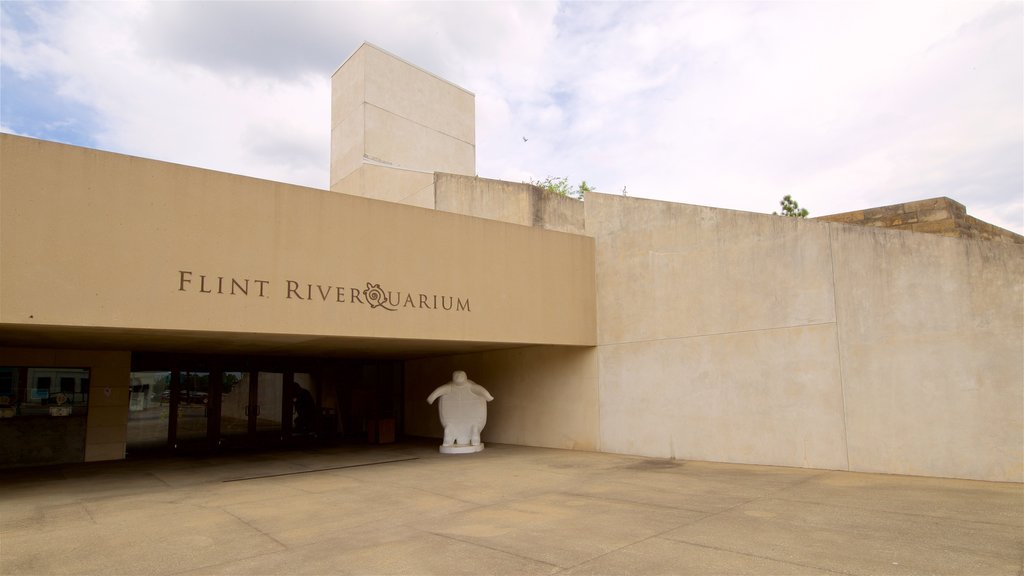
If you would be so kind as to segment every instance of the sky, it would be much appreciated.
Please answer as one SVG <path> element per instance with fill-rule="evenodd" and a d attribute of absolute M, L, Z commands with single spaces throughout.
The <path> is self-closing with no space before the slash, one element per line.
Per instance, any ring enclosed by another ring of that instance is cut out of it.
<path fill-rule="evenodd" d="M 1024 2 L 741 2 L 28 2 L 2 0 L 0 4 L 0 131 L 323 189 L 329 187 L 330 75 L 365 40 L 476 94 L 476 165 L 479 176 L 521 182 L 556 176 L 589 183 L 601 192 L 765 213 L 780 210 L 779 200 L 788 193 L 815 216 L 947 195 L 967 206 L 969 215 L 1024 234 Z"/>

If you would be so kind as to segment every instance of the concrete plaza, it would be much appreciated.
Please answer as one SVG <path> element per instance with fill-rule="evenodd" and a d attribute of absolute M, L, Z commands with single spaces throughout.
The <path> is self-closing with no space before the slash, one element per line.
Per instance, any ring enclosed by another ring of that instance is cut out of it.
<path fill-rule="evenodd" d="M 1015 484 L 655 459 L 491 444 L 482 454 L 442 457 L 431 443 L 408 443 L 383 447 L 335 448 L 200 458 L 166 458 L 0 471 L 0 574 L 856 574 L 1022 574 L 1024 547 L 1024 486 Z"/>

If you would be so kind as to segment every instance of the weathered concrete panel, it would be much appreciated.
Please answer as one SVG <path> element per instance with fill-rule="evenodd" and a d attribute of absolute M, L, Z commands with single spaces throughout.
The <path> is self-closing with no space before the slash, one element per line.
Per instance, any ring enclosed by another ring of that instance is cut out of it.
<path fill-rule="evenodd" d="M 595 236 L 600 343 L 619 343 L 825 323 L 835 321 L 827 224 L 782 217 L 597 194 L 592 194 L 586 201 L 587 232 Z"/>
<path fill-rule="evenodd" d="M 472 144 L 460 140 L 384 109 L 366 104 L 364 117 L 365 127 L 363 149 L 364 158 L 373 162 L 378 162 L 399 168 L 409 168 L 428 172 L 439 171 L 473 175 L 475 168 L 475 152 Z"/>
<path fill-rule="evenodd" d="M 837 301 L 844 380 L 846 391 L 851 470 L 1013 481 L 1024 481 L 1024 292 L 1024 246 L 1007 243 L 948 238 L 835 224 L 832 230 L 836 264 Z"/>
<path fill-rule="evenodd" d="M 835 326 L 830 324 L 599 346 L 600 379 L 601 451 L 659 457 L 836 469 L 846 469 L 842 395 L 836 351 Z"/>
<path fill-rule="evenodd" d="M 475 101 L 471 93 L 370 44 L 363 44 L 332 76 L 332 143 L 330 189 L 368 197 L 393 200 L 395 196 L 404 198 L 416 195 L 416 204 L 423 204 L 422 186 L 397 190 L 375 186 L 371 180 L 354 189 L 351 182 L 341 184 L 345 178 L 367 163 L 431 173 L 438 170 L 463 174 L 475 174 Z"/>
<path fill-rule="evenodd" d="M 346 177 L 334 184 L 332 191 L 340 193 L 432 209 L 434 208 L 434 174 L 419 171 L 398 169 L 365 163 L 360 166 Z"/>
<path fill-rule="evenodd" d="M 437 209 L 445 211 L 529 226 L 578 234 L 585 233 L 584 204 L 578 200 L 549 192 L 529 184 L 486 179 L 455 174 L 439 173 L 435 176 Z"/>
<path fill-rule="evenodd" d="M 331 172 L 330 189 L 334 191 L 352 193 L 351 191 L 340 188 L 340 184 L 355 173 L 362 165 L 364 157 L 365 122 L 362 106 L 332 127 L 331 138 Z M 363 195 L 361 187 L 357 195 Z"/>
<path fill-rule="evenodd" d="M 389 111 L 436 131 L 441 132 L 470 145 L 475 145 L 475 99 L 472 93 L 371 44 L 364 44 L 357 50 L 365 55 L 365 97 L 367 103 Z"/>
<path fill-rule="evenodd" d="M 357 50 L 332 77 L 331 134 L 330 189 L 335 190 L 335 185 L 358 168 L 362 162 L 364 150 L 365 69 L 365 51 Z"/>
<path fill-rule="evenodd" d="M 442 173 L 437 173 L 435 177 L 435 188 L 436 206 L 438 210 L 528 226 L 532 225 L 532 215 L 530 185 Z"/>

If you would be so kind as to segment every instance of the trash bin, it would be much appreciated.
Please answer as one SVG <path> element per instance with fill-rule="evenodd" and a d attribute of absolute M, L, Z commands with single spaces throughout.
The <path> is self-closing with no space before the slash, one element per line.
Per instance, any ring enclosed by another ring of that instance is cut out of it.
<path fill-rule="evenodd" d="M 395 442 L 395 418 L 383 418 L 381 419 L 372 419 L 367 421 L 367 441 L 372 444 L 389 444 Z"/>

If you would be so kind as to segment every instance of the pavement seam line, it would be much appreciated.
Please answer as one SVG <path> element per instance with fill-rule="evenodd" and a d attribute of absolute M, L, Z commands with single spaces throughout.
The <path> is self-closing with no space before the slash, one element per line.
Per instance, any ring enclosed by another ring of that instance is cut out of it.
<path fill-rule="evenodd" d="M 674 528 L 665 531 L 655 536 L 658 536 L 687 526 L 691 526 L 707 519 L 730 512 L 738 508 L 760 500 L 766 500 L 774 498 L 775 494 L 810 481 L 810 480 L 824 475 L 828 472 L 821 472 L 823 473 L 810 475 L 806 478 L 785 487 L 780 488 L 766 495 L 758 496 L 742 501 L 718 511 L 707 513 L 703 513 L 704 515 L 692 521 L 685 522 Z"/>
<path fill-rule="evenodd" d="M 1017 529 L 1021 529 L 1022 525 L 1009 524 L 997 522 L 992 522 L 980 520 L 972 520 L 946 516 L 938 516 L 920 513 L 898 511 L 840 504 L 829 504 L 795 498 L 777 497 L 773 499 L 787 502 L 823 506 L 846 509 L 859 510 L 877 514 L 879 513 L 930 519 L 933 520 L 950 521 L 981 524 L 989 526 L 997 526 Z"/>
<path fill-rule="evenodd" d="M 401 462 L 419 460 L 418 456 L 399 459 L 364 463 L 306 470 L 254 476 L 226 479 L 220 481 L 224 483 L 280 477 L 344 469 L 363 467 L 375 465 Z"/>
<path fill-rule="evenodd" d="M 209 510 L 218 510 L 234 518 L 257 533 L 268 538 L 280 546 L 281 546 L 282 550 L 288 550 L 289 546 L 278 539 L 269 533 L 257 527 L 226 508 L 208 507 L 203 507 Z"/>
<path fill-rule="evenodd" d="M 532 562 L 540 563 L 555 568 L 558 572 L 566 569 L 551 562 L 526 556 L 495 547 L 486 545 L 482 543 L 456 537 L 448 534 L 440 533 L 429 530 L 422 530 L 411 526 L 410 528 L 429 534 L 459 542 L 475 546 L 505 554 Z"/>
<path fill-rule="evenodd" d="M 726 552 L 745 556 L 755 558 L 817 570 L 822 570 L 829 573 L 836 574 L 842 574 L 850 576 L 858 576 L 858 573 L 832 569 L 818 566 L 774 558 L 737 550 L 703 544 L 686 540 L 663 538 L 666 540 L 702 548 Z"/>
<path fill-rule="evenodd" d="M 634 505 L 640 504 L 646 506 L 668 510 L 676 511 L 691 512 L 699 514 L 708 514 L 710 511 L 690 508 L 645 502 L 623 498 L 619 498 L 604 496 L 597 496 L 589 494 L 577 492 L 566 492 L 566 494 L 578 497 L 592 498 L 596 498 L 613 502 Z"/>

